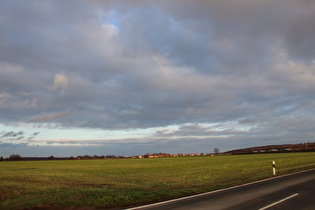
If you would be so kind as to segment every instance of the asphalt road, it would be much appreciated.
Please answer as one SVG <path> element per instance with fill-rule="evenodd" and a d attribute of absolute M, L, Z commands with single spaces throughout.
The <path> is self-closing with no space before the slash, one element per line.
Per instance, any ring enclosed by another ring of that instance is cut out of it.
<path fill-rule="evenodd" d="M 244 209 L 249 210 L 254 209 L 258 210 L 271 209 L 302 210 L 300 209 L 315 210 L 315 169 L 306 171 L 277 177 L 261 181 L 216 191 L 193 196 L 173 200 L 139 207 L 131 208 L 129 210 L 205 210 L 236 209 L 234 210 Z"/>

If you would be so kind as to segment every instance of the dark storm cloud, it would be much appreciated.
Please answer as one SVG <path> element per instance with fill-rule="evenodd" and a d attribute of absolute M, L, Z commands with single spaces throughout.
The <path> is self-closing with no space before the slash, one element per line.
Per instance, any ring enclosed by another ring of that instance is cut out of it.
<path fill-rule="evenodd" d="M 292 129 L 300 136 L 306 132 L 310 138 L 314 135 L 310 126 L 314 119 L 315 89 L 315 2 L 305 0 L 281 0 L 277 1 L 259 0 L 253 1 L 247 0 L 181 1 L 71 1 L 61 2 L 45 0 L 24 2 L 4 1 L 0 2 L 0 105 L 1 123 L 31 123 L 36 128 L 84 127 L 108 129 L 128 129 L 175 125 L 181 125 L 178 130 L 169 132 L 161 131 L 155 135 L 186 137 L 208 135 L 250 136 L 253 132 L 262 137 L 271 133 L 281 136 L 293 135 Z M 196 123 L 230 125 L 231 121 L 236 124 L 228 129 L 222 127 L 196 126 Z M 241 127 L 249 129 L 245 132 Z"/>

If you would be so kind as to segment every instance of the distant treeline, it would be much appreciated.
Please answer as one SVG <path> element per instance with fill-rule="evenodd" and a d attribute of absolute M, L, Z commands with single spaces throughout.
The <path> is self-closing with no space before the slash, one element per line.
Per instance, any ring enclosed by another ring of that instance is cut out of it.
<path fill-rule="evenodd" d="M 52 156 L 46 157 L 23 157 L 17 154 L 10 155 L 10 157 L 8 158 L 3 158 L 1 155 L 0 160 L 1 161 L 17 161 L 21 160 L 25 161 L 46 160 L 78 160 L 99 159 L 126 159 L 131 158 L 129 159 L 142 158 L 152 158 L 173 157 L 181 157 L 190 156 L 188 157 L 195 156 L 204 156 L 204 154 L 203 153 L 197 154 L 191 154 L 193 153 L 187 154 L 177 154 L 159 153 L 155 153 L 151 154 L 147 153 L 148 154 L 137 156 L 128 156 L 104 155 L 100 156 L 96 155 L 91 156 L 91 155 L 78 156 L 74 157 L 75 156 L 65 157 L 56 157 Z M 214 155 L 209 153 L 205 155 Z"/>
<path fill-rule="evenodd" d="M 248 148 L 232 150 L 225 152 L 233 155 L 244 154 L 248 154 L 267 153 L 275 153 L 294 152 L 304 152 L 315 151 L 315 142 L 311 143 L 307 143 L 293 144 L 275 145 L 261 146 Z"/>

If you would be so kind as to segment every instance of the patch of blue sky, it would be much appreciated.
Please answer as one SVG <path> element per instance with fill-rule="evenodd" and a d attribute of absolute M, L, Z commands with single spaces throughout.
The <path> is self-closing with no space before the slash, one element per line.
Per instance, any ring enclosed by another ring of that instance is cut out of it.
<path fill-rule="evenodd" d="M 103 24 L 115 26 L 115 28 L 119 29 L 120 27 L 120 17 L 117 11 L 116 10 L 112 10 L 108 12 L 103 14 L 101 17 L 101 23 Z"/>
<path fill-rule="evenodd" d="M 23 131 L 25 137 L 26 138 L 22 140 L 27 140 L 28 136 L 32 136 L 34 133 L 38 133 L 34 139 L 43 140 L 41 141 L 58 139 L 81 140 L 94 140 L 98 139 L 111 140 L 118 139 L 137 138 L 141 138 L 152 134 L 157 128 L 149 129 L 140 129 L 118 130 L 110 130 L 86 128 L 74 128 L 62 127 L 57 124 L 47 124 L 35 125 L 30 124 L 8 125 L 0 124 L 0 133 L 5 133 L 10 132 L 17 133 Z M 3 137 L 1 140 L 5 140 Z"/>

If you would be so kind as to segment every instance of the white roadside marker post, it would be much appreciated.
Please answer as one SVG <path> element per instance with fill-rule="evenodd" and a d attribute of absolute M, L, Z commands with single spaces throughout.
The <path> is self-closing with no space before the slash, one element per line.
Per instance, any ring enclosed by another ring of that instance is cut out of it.
<path fill-rule="evenodd" d="M 273 168 L 273 175 L 276 175 L 276 170 L 275 161 L 272 162 Z"/>

